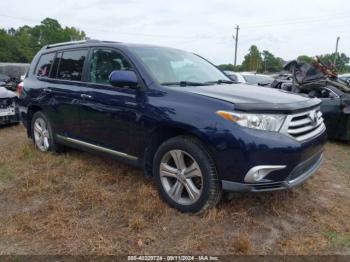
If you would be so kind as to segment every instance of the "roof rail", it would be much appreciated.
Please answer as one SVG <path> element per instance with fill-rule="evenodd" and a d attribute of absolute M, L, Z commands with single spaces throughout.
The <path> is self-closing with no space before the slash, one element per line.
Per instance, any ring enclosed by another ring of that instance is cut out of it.
<path fill-rule="evenodd" d="M 89 39 L 85 40 L 73 41 L 68 42 L 64 42 L 53 44 L 46 45 L 41 49 L 48 49 L 61 46 L 65 46 L 72 45 L 88 43 L 101 42 L 98 40 Z"/>

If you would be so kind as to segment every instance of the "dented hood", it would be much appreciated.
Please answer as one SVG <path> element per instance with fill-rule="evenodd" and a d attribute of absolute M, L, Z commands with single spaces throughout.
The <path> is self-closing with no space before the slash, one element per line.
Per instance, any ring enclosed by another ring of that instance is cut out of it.
<path fill-rule="evenodd" d="M 295 84 L 299 85 L 300 88 L 306 87 L 309 88 L 317 88 L 320 86 L 330 85 L 335 87 L 346 93 L 350 92 L 349 86 L 344 82 L 339 80 L 337 74 L 333 68 L 330 68 L 317 61 L 315 61 L 312 65 L 304 62 L 301 62 L 297 60 L 294 60 L 287 63 L 283 68 L 288 71 L 292 73 Z"/>
<path fill-rule="evenodd" d="M 314 66 L 307 63 L 296 61 L 298 60 L 294 60 L 289 62 L 283 67 L 283 68 L 293 74 L 294 78 L 297 82 L 297 83 L 301 85 L 308 82 L 321 80 L 326 78 L 326 77 L 323 72 Z"/>

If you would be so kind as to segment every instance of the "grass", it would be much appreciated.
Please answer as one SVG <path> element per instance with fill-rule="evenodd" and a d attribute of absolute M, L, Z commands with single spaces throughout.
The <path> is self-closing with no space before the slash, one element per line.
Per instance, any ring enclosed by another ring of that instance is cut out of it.
<path fill-rule="evenodd" d="M 349 235 L 347 236 L 343 233 L 336 232 L 334 231 L 329 231 L 331 232 L 326 232 L 324 235 L 333 246 L 339 246 L 350 247 L 350 239 Z"/>
<path fill-rule="evenodd" d="M 24 128 L 19 125 L 0 129 L 0 254 L 178 254 L 323 254 L 350 254 L 350 199 L 350 145 L 338 143 L 328 143 L 326 147 L 325 160 L 321 168 L 313 177 L 300 187 L 288 191 L 236 196 L 232 199 L 223 201 L 218 206 L 198 215 L 184 214 L 170 208 L 160 199 L 152 181 L 145 179 L 141 171 L 118 162 L 81 152 L 70 150 L 64 154 L 43 154 L 37 151 L 26 136 Z"/>
<path fill-rule="evenodd" d="M 6 167 L 2 167 L 4 166 L 0 165 L 0 183 L 4 183 L 9 181 L 14 178 L 13 177 L 12 172 Z"/>

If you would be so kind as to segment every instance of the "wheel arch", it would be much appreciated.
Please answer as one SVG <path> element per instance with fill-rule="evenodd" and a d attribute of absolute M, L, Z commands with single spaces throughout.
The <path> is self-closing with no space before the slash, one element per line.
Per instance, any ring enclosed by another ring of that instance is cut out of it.
<path fill-rule="evenodd" d="M 43 109 L 42 107 L 35 105 L 30 105 L 29 107 L 28 105 L 27 117 L 26 126 L 27 132 L 27 136 L 29 137 L 33 136 L 31 135 L 32 133 L 31 126 L 32 118 L 35 113 L 39 111 L 42 111 Z"/>
<path fill-rule="evenodd" d="M 187 136 L 192 137 L 200 141 L 207 150 L 210 155 L 213 156 L 213 150 L 212 146 L 208 142 L 208 136 L 204 133 L 197 129 L 193 128 L 189 126 L 177 126 L 168 125 L 162 126 L 157 128 L 150 133 L 150 138 L 146 144 L 143 160 L 143 164 L 145 172 L 145 175 L 149 177 L 153 176 L 153 159 L 156 152 L 160 145 L 167 140 L 174 137 L 181 136 Z"/>

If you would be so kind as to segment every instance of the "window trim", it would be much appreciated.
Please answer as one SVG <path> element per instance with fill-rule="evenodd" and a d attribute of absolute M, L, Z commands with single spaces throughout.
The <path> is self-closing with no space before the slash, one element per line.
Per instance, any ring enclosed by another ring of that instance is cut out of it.
<path fill-rule="evenodd" d="M 53 61 L 53 62 L 50 67 L 49 76 L 45 77 L 47 76 L 37 76 L 37 71 L 39 63 L 40 62 L 42 57 L 45 55 L 54 54 L 54 58 L 55 60 L 57 53 L 57 51 L 53 51 L 51 52 L 47 52 L 40 54 L 40 56 L 36 63 L 34 71 L 32 72 L 35 77 L 42 78 L 46 78 L 44 79 L 50 78 L 50 75 L 53 63 L 54 63 L 54 59 Z"/>
<path fill-rule="evenodd" d="M 50 73 L 50 77 L 48 78 L 52 79 L 56 79 L 57 75 L 61 60 L 63 52 L 61 51 L 57 51 L 55 56 L 53 66 L 57 57 L 58 59 L 59 54 L 60 55 L 58 63 L 55 74 L 55 77 L 52 77 L 52 73 L 53 65 L 51 68 Z"/>
<path fill-rule="evenodd" d="M 86 66 L 86 82 L 87 84 L 99 87 L 107 87 L 115 89 L 121 89 L 125 90 L 125 88 L 112 86 L 110 83 L 106 84 L 91 82 L 90 79 L 90 75 L 89 73 L 92 57 L 94 50 L 99 49 L 103 49 L 115 51 L 122 55 L 132 67 L 133 70 L 136 75 L 139 82 L 139 88 L 132 89 L 130 88 L 126 88 L 128 89 L 135 90 L 140 89 L 138 90 L 143 90 L 147 88 L 143 78 L 136 66 L 135 64 L 128 56 L 124 51 L 120 49 L 115 47 L 105 46 L 91 46 L 90 48 L 88 60 L 87 59 L 88 64 Z"/>
<path fill-rule="evenodd" d="M 88 47 L 80 47 L 76 48 L 62 49 L 55 52 L 60 52 L 62 53 L 61 56 L 57 70 L 56 77 L 57 78 L 50 78 L 53 79 L 63 81 L 71 82 L 76 83 L 85 83 L 85 76 L 84 76 L 86 64 L 90 54 L 90 48 Z M 87 51 L 86 56 L 84 60 L 83 66 L 82 68 L 81 79 L 79 80 L 64 79 L 58 78 L 59 68 L 60 70 L 61 62 L 62 58 L 65 52 L 71 52 L 78 51 L 80 50 L 85 50 Z"/>

